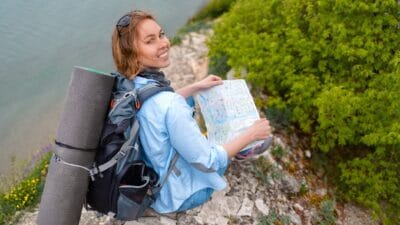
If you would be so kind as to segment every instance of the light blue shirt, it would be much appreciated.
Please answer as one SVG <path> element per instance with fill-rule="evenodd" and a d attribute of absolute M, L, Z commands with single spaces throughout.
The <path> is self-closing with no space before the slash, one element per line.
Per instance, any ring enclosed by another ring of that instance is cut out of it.
<path fill-rule="evenodd" d="M 222 168 L 226 168 L 228 161 L 228 155 L 222 146 L 211 144 L 202 134 L 195 120 L 192 116 L 193 111 L 181 95 L 171 92 L 161 92 L 150 98 L 143 104 L 137 115 L 137 117 L 141 127 L 139 133 L 141 142 L 145 152 L 145 159 L 154 169 L 159 175 L 161 181 L 165 178 L 168 168 L 175 153 L 177 152 L 179 156 L 172 173 L 170 174 L 155 201 L 151 207 L 160 213 L 169 213 L 178 210 L 184 201 L 197 191 L 207 188 L 211 188 L 217 190 L 223 189 L 226 185 L 225 180 L 216 171 Z M 141 77 L 134 78 L 135 88 L 139 88 L 148 83 L 154 81 Z"/>

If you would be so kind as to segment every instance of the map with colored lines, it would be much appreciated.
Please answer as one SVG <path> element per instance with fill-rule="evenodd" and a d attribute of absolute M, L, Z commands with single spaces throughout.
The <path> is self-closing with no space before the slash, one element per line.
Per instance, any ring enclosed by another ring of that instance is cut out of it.
<path fill-rule="evenodd" d="M 246 83 L 242 78 L 237 80 L 224 80 L 222 85 L 215 86 L 205 91 L 199 92 L 197 96 L 196 96 L 206 125 L 208 138 L 210 142 L 221 145 L 226 143 L 235 137 L 239 135 L 260 118 L 252 97 Z M 251 147 L 259 143 L 259 142 L 251 144 L 244 149 Z"/>

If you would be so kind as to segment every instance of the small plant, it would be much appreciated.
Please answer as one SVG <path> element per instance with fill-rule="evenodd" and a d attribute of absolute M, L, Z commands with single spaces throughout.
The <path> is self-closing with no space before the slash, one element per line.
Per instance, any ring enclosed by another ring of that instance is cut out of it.
<path fill-rule="evenodd" d="M 283 158 L 283 157 L 287 155 L 287 152 L 286 151 L 282 146 L 278 145 L 276 146 L 271 150 L 271 154 L 277 159 L 279 160 Z"/>
<path fill-rule="evenodd" d="M 271 170 L 273 166 L 264 156 L 262 156 L 257 159 L 255 164 L 258 171 L 264 174 L 266 174 L 271 171 Z"/>
<path fill-rule="evenodd" d="M 271 184 L 271 180 L 276 180 L 281 179 L 283 175 L 281 170 L 280 170 L 278 166 L 274 165 L 265 158 L 263 157 L 261 157 L 257 159 L 255 164 L 256 166 L 256 177 L 258 178 L 266 184 L 269 185 Z"/>
<path fill-rule="evenodd" d="M 7 175 L 5 174 L 0 174 L 0 181 L 1 179 L 0 186 L 0 193 L 4 193 L 8 191 L 19 181 L 23 178 L 23 168 L 28 164 L 24 161 L 17 161 L 15 156 L 11 156 L 10 159 L 10 167 L 8 173 L 7 171 Z"/>
<path fill-rule="evenodd" d="M 235 216 L 230 215 L 228 218 L 229 222 L 228 220 L 228 224 L 239 224 L 239 218 L 238 218 Z"/>
<path fill-rule="evenodd" d="M 318 224 L 321 225 L 329 225 L 336 224 L 337 218 L 335 214 L 336 202 L 333 200 L 326 200 L 322 202 L 321 202 L 319 214 Z"/>
<path fill-rule="evenodd" d="M 272 212 L 265 216 L 263 216 L 259 222 L 260 225 L 273 225 L 277 224 L 288 225 L 290 224 L 290 219 L 288 216 L 284 215 L 280 215 L 275 211 L 277 210 L 272 210 Z"/>
<path fill-rule="evenodd" d="M 270 185 L 270 181 L 271 179 L 268 174 L 272 170 L 273 166 L 270 162 L 263 157 L 261 157 L 257 159 L 255 164 L 256 168 L 256 172 L 255 176 L 259 179 L 264 183 L 268 185 Z"/>
<path fill-rule="evenodd" d="M 325 200 L 324 196 L 321 196 L 315 193 L 309 193 L 307 196 L 308 202 L 314 206 L 316 207 L 320 206 L 323 201 Z"/>
<path fill-rule="evenodd" d="M 305 180 L 303 180 L 300 185 L 299 195 L 302 196 L 308 193 L 309 189 L 308 185 Z"/>
<path fill-rule="evenodd" d="M 271 172 L 271 176 L 274 180 L 278 180 L 282 178 L 283 177 L 283 173 L 282 172 L 279 168 L 280 167 L 274 166 L 273 167 L 273 168 Z"/>

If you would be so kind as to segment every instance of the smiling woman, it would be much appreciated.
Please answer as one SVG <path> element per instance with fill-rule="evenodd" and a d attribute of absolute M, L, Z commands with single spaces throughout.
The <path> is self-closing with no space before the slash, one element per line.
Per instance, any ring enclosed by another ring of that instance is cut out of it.
<path fill-rule="evenodd" d="M 169 64 L 168 52 L 170 47 L 170 43 L 164 32 L 151 14 L 141 11 L 136 10 L 125 15 L 118 20 L 116 27 L 112 35 L 112 50 L 114 62 L 118 70 L 121 74 L 125 74 L 128 78 L 132 78 L 145 68 L 166 68 Z"/>
<path fill-rule="evenodd" d="M 265 139 L 271 134 L 269 123 L 265 118 L 256 122 L 240 136 L 223 145 L 212 144 L 204 137 L 192 115 L 193 111 L 184 99 L 189 98 L 197 92 L 222 84 L 221 78 L 214 75 L 208 75 L 205 79 L 182 88 L 175 92 L 160 92 L 148 98 L 136 115 L 140 125 L 139 134 L 145 160 L 148 166 L 152 167 L 159 176 L 163 184 L 155 194 L 155 200 L 151 207 L 160 213 L 166 213 L 184 211 L 199 206 L 209 199 L 214 190 L 222 190 L 226 185 L 223 175 L 228 165 L 229 159 L 236 155 L 239 151 L 252 142 Z M 136 10 L 124 15 L 118 20 L 112 35 L 112 47 L 115 66 L 119 73 L 115 76 L 121 81 L 116 82 L 116 90 L 130 92 L 134 90 L 148 90 L 150 86 L 168 87 L 170 83 L 160 69 L 167 67 L 170 63 L 169 56 L 170 43 L 161 27 L 149 13 Z M 125 131 L 125 140 L 129 138 Z"/>

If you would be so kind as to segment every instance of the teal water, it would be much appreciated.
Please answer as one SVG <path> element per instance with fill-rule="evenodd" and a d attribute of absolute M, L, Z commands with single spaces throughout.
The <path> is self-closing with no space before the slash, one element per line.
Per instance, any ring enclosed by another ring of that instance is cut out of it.
<path fill-rule="evenodd" d="M 169 36 L 173 36 L 199 8 L 208 1 L 204 0 L 148 0 L 144 1 L 74 0 L 65 1 L 57 0 L 52 1 L 38 0 L 26 1 L 18 0 L 3 0 L 0 9 L 0 154 L 0 173 L 5 173 L 9 169 L 11 160 L 14 156 L 17 161 L 28 160 L 32 154 L 53 140 L 58 123 L 59 116 L 72 69 L 75 65 L 95 68 L 104 71 L 113 71 L 110 44 L 110 36 L 115 23 L 121 15 L 132 9 L 138 9 L 150 11 L 154 14 Z"/>

